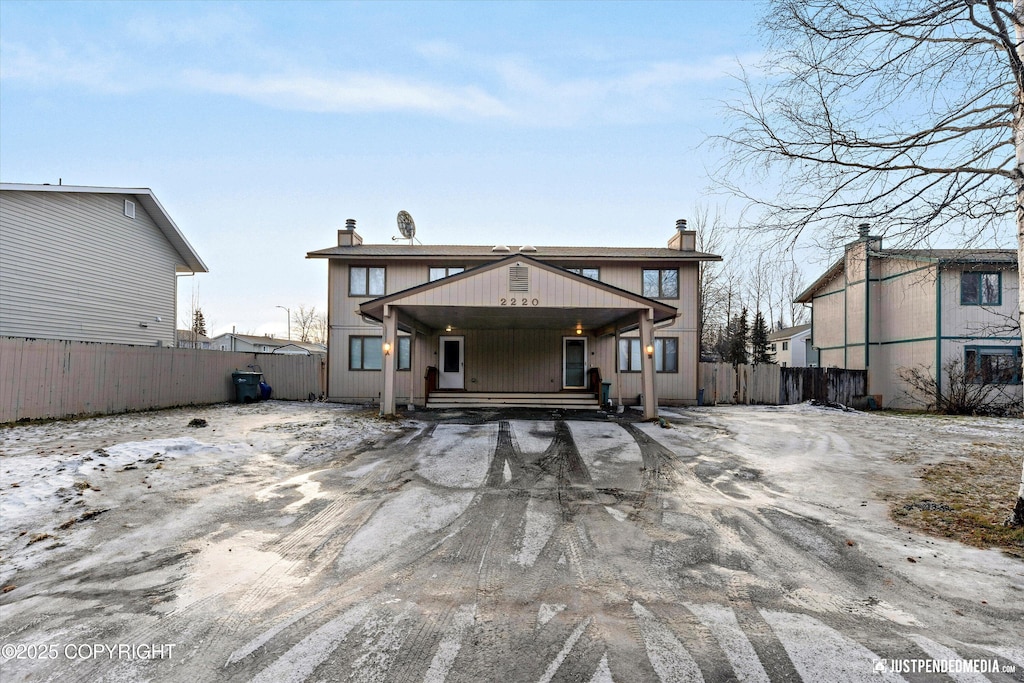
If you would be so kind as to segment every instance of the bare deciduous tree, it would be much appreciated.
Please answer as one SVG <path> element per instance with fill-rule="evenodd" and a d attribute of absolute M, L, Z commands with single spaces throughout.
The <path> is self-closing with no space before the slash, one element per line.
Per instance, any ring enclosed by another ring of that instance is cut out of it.
<path fill-rule="evenodd" d="M 317 340 L 313 339 L 316 329 L 316 324 L 317 314 L 315 306 L 309 306 L 299 305 L 292 317 L 292 321 L 295 325 L 299 337 L 299 341 L 309 343 Z"/>
<path fill-rule="evenodd" d="M 867 220 L 896 242 L 921 242 L 940 232 L 955 232 L 964 244 L 975 243 L 1016 226 L 1019 265 L 1024 262 L 1024 0 L 774 0 L 764 20 L 770 56 L 764 65 L 765 85 L 759 87 L 745 74 L 741 100 L 730 105 L 738 126 L 722 139 L 731 152 L 720 180 L 766 210 L 759 227 L 771 226 L 793 241 L 808 229 L 817 236 L 836 237 L 854 224 Z M 747 189 L 751 174 L 781 189 L 775 198 L 753 196 Z M 1024 467 L 1013 520 L 1024 526 Z M 1024 268 L 1018 268 L 1020 291 L 1024 292 Z"/>

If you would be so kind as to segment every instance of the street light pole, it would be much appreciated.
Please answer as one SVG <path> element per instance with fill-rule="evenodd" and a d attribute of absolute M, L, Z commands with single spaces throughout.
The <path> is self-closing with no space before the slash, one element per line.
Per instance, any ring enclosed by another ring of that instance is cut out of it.
<path fill-rule="evenodd" d="M 283 306 L 279 305 L 275 307 L 286 310 L 288 320 L 288 324 L 287 329 L 288 340 L 291 341 L 290 312 L 290 308 Z"/>

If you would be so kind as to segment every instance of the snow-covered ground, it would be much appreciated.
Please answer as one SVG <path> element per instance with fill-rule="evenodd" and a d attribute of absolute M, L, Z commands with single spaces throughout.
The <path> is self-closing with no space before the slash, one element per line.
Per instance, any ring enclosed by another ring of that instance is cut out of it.
<path fill-rule="evenodd" d="M 665 409 L 673 428 L 610 419 L 583 421 L 545 413 L 480 423 L 423 414 L 408 420 L 380 420 L 373 410 L 338 405 L 271 401 L 248 406 L 225 405 L 0 428 L 0 664 L 6 680 L 495 680 L 875 680 L 901 680 L 898 672 L 874 670 L 880 660 L 980 658 L 1024 670 L 1024 563 L 994 550 L 980 550 L 904 530 L 889 519 L 883 494 L 915 489 L 920 466 L 979 452 L 1024 453 L 1024 421 L 1008 419 L 954 418 L 845 412 L 809 406 Z M 176 645 L 167 658 L 76 656 L 79 643 Z"/>

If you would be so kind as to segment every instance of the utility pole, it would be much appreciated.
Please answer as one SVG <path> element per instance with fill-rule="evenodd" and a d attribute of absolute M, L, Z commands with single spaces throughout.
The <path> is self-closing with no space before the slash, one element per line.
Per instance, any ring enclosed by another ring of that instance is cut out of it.
<path fill-rule="evenodd" d="M 275 307 L 286 310 L 288 320 L 287 331 L 287 337 L 289 341 L 291 341 L 290 322 L 291 318 L 290 317 L 290 308 L 283 306 L 279 305 Z"/>

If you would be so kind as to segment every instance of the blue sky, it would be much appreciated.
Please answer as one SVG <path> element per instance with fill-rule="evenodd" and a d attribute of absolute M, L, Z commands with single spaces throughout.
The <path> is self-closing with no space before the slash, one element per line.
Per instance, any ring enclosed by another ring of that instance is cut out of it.
<path fill-rule="evenodd" d="M 354 217 L 366 242 L 391 242 L 398 210 L 411 211 L 423 243 L 661 246 L 671 234 L 676 219 L 691 216 L 697 203 L 724 201 L 709 195 L 705 168 L 716 164 L 715 151 L 702 143 L 723 126 L 721 107 L 741 63 L 749 67 L 758 62 L 757 3 L 740 1 L 612 2 L 389 2 L 347 3 L 25 2 L 0 2 L 0 173 L 3 181 L 151 188 L 212 271 L 180 282 L 179 319 L 195 288 L 212 332 L 285 333 L 285 313 L 274 307 L 326 304 L 326 264 L 304 254 L 334 244 L 336 229 Z"/>

